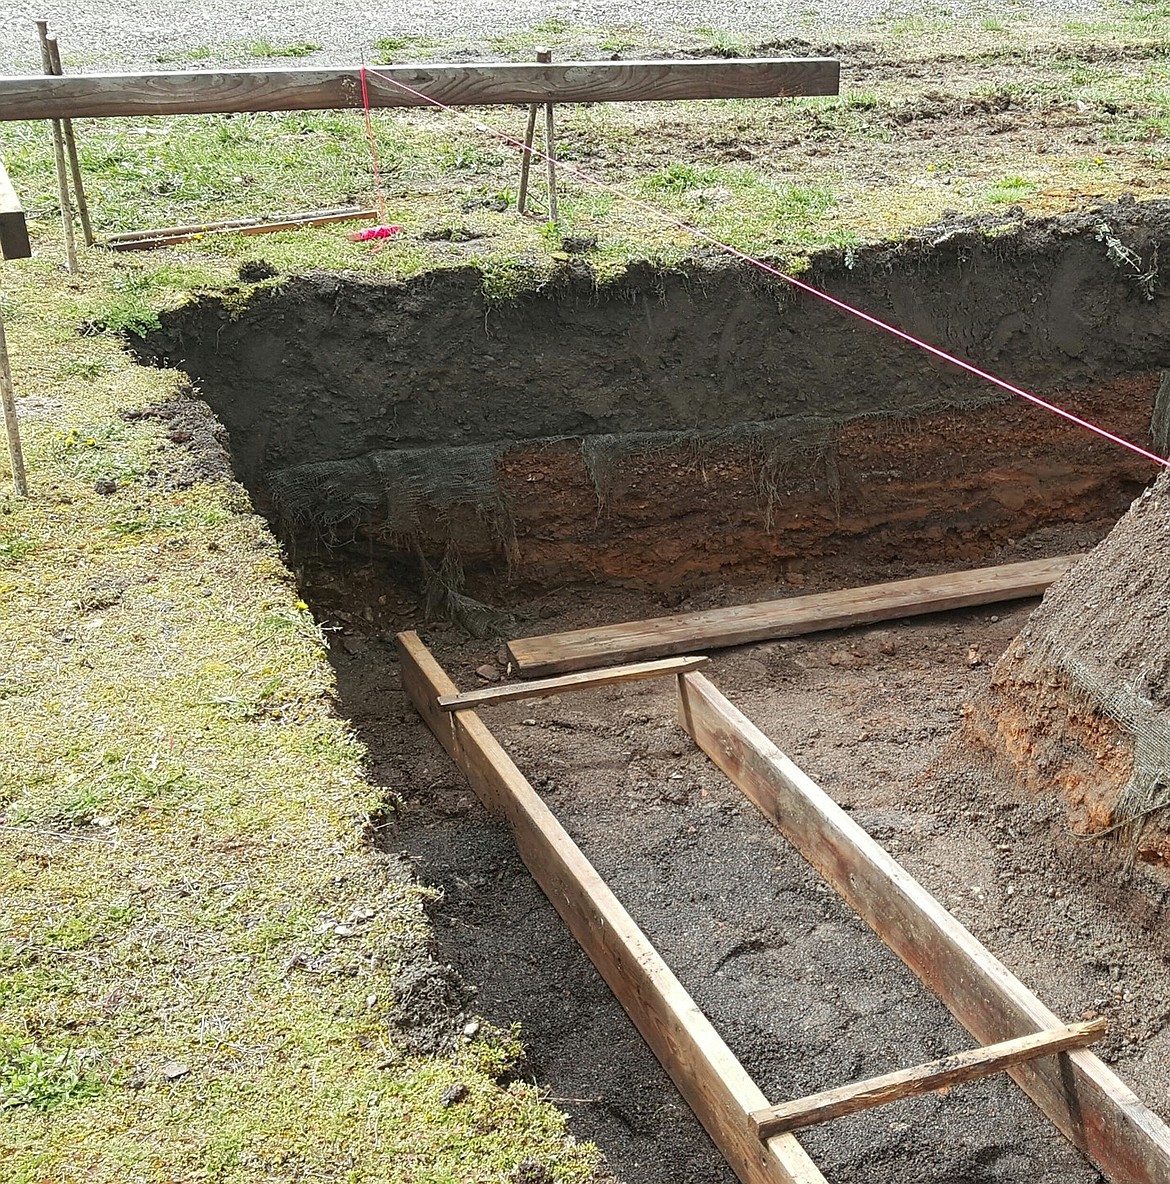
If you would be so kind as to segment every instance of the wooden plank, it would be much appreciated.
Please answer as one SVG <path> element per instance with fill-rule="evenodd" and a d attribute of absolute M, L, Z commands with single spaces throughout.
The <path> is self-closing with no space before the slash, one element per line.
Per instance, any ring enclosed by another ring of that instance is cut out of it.
<path fill-rule="evenodd" d="M 958 1084 L 979 1080 L 1020 1063 L 1090 1045 L 1105 1034 L 1107 1025 L 1103 1018 L 1094 1021 L 1069 1025 L 989 1046 L 957 1052 L 932 1062 L 843 1086 L 756 1112 L 753 1116 L 762 1139 L 906 1098 L 948 1089 Z"/>
<path fill-rule="evenodd" d="M 0 160 L 0 257 L 6 260 L 18 259 L 31 257 L 31 248 L 25 215 L 18 196 L 10 181 L 2 160 Z"/>
<path fill-rule="evenodd" d="M 372 221 L 379 215 L 375 209 L 313 214 L 294 215 L 279 221 L 242 220 L 228 224 L 210 224 L 206 226 L 177 229 L 170 231 L 147 231 L 137 235 L 124 235 L 108 239 L 104 245 L 110 250 L 119 251 L 149 250 L 201 239 L 211 234 L 225 234 L 254 235 L 321 226 L 356 220 Z"/>
<path fill-rule="evenodd" d="M 712 649 L 978 605 L 1039 596 L 1082 556 L 1072 555 L 776 600 L 514 640 L 507 647 L 512 661 L 523 675 L 555 674 L 617 662 Z"/>
<path fill-rule="evenodd" d="M 681 674 L 702 668 L 710 662 L 706 656 L 689 656 L 581 672 L 548 679 L 490 687 L 439 697 L 438 705 L 441 710 L 477 709 L 498 703 L 541 698 L 572 691 L 582 691 L 615 684 Z"/>
<path fill-rule="evenodd" d="M 448 64 L 381 66 L 366 70 L 370 105 L 374 108 L 431 106 L 421 95 L 450 106 L 785 97 L 838 94 L 840 63 L 832 58 L 796 59 L 719 59 L 558 63 Z M 363 105 L 359 68 L 300 68 L 76 75 L 64 77 L 0 76 L 0 121 L 93 116 L 137 116 L 359 108 Z"/>
<path fill-rule="evenodd" d="M 1059 1019 L 809 778 L 723 696 L 702 674 L 691 673 L 679 677 L 680 720 L 706 753 L 830 883 L 981 1044 L 992 1044 L 1060 1026 Z M 1087 1153 L 1110 1179 L 1127 1184 L 1170 1184 L 1170 1129 L 1097 1057 L 1086 1049 L 1038 1060 L 1009 1069 L 1013 1078 L 1072 1142 Z"/>
<path fill-rule="evenodd" d="M 413 632 L 398 635 L 403 687 L 420 714 L 460 768 L 486 807 L 507 821 L 524 862 L 646 1040 L 743 1184 L 824 1184 L 824 1178 L 792 1135 L 781 1135 L 761 1143 L 749 1114 L 767 1105 L 767 1100 L 610 890 L 475 713 L 467 710 L 452 713 L 439 710 L 437 698 L 458 691 Z"/>

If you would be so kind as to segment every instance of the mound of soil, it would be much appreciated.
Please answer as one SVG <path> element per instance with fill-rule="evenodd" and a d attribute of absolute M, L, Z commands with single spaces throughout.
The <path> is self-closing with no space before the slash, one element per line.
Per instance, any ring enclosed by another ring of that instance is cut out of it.
<path fill-rule="evenodd" d="M 1111 846 L 1125 867 L 1138 860 L 1164 882 L 1170 882 L 1170 634 L 1167 624 L 1170 578 L 1166 557 L 1170 536 L 1170 471 L 1138 498 L 1113 532 L 1055 586 L 997 664 L 988 690 L 972 705 L 967 723 L 967 737 L 988 749 L 1009 768 L 1017 783 L 1032 793 L 1062 797 L 1074 833 Z"/>

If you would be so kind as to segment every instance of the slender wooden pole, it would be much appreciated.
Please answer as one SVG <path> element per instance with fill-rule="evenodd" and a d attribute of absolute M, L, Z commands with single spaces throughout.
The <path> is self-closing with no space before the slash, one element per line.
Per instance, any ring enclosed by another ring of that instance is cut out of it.
<path fill-rule="evenodd" d="M 548 180 L 548 219 L 554 223 L 558 221 L 558 207 L 556 181 L 556 145 L 555 141 L 553 103 L 549 102 L 545 104 L 545 125 L 546 157 Z M 537 50 L 537 62 L 551 63 L 552 59 L 551 49 Z"/>
<path fill-rule="evenodd" d="M 538 109 L 538 104 L 531 104 L 528 109 L 528 117 L 521 162 L 521 171 L 517 203 L 517 210 L 522 216 L 526 211 L 527 199 Z M 539 56 L 542 50 L 537 48 L 537 60 L 540 60 Z"/>
<path fill-rule="evenodd" d="M 86 247 L 94 246 L 94 240 L 72 120 L 67 118 L 61 121 L 64 138 L 83 235 Z M 51 35 L 46 38 L 50 56 L 52 71 L 55 76 L 63 76 L 63 67 L 58 42 L 55 35 Z"/>
<path fill-rule="evenodd" d="M 13 383 L 4 327 L 3 303 L 0 299 L 0 403 L 2 407 L 16 496 L 28 497 L 28 485 L 19 432 Z"/>
<path fill-rule="evenodd" d="M 52 119 L 52 129 L 61 214 L 65 245 L 67 270 L 72 273 L 78 270 L 71 203 L 69 191 L 63 131 L 60 119 Z M 52 62 L 48 44 L 48 26 L 46 21 L 39 19 L 36 23 L 41 48 L 43 71 L 46 75 L 53 75 Z"/>

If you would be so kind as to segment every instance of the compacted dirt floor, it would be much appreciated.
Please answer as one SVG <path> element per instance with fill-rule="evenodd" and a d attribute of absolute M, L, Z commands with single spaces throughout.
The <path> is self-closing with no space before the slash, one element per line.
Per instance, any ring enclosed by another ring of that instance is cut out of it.
<path fill-rule="evenodd" d="M 1167 1114 L 1170 995 L 1164 928 L 1166 892 L 1150 880 L 1121 878 L 1113 855 L 1071 838 L 1056 803 L 1031 800 L 1000 778 L 962 738 L 964 707 L 986 686 L 991 666 L 1026 620 L 1032 604 L 1023 602 L 717 652 L 708 672 L 716 684 L 1052 1007 L 1066 1019 L 1106 1015 L 1111 1033 L 1099 1050 L 1155 1110 Z M 700 752 L 673 721 L 673 685 L 645 683 L 490 709 L 489 724 L 770 1098 L 780 1100 L 969 1048 L 971 1039 Z M 410 859 L 420 880 L 442 890 L 434 909 L 436 958 L 478 989 L 474 1008 L 496 1026 L 521 1025 L 528 1058 L 515 1072 L 540 1083 L 570 1113 L 573 1130 L 604 1148 L 612 1175 L 631 1184 L 705 1184 L 734 1178 L 519 860 L 505 828 L 486 814 L 401 694 L 393 642 L 395 629 L 417 627 L 460 686 L 470 688 L 503 669 L 498 640 L 474 640 L 455 626 L 427 626 L 415 599 L 371 568 L 312 572 L 305 589 L 330 634 L 343 710 L 371 750 L 372 774 L 402 797 L 381 825 L 380 842 Z M 832 1184 L 855 1180 L 1077 1184 L 1100 1179 L 1005 1076 L 807 1130 L 801 1138 Z M 566 590 L 518 607 L 515 633 L 536 633 L 667 612 L 662 598 L 594 587 Z M 1111 523 L 1019 539 L 988 563 L 1087 550 Z M 809 574 L 803 591 L 900 578 L 925 570 L 908 561 L 880 571 L 825 567 Z M 672 609 L 695 609 L 798 591 L 760 585 L 709 590 Z"/>

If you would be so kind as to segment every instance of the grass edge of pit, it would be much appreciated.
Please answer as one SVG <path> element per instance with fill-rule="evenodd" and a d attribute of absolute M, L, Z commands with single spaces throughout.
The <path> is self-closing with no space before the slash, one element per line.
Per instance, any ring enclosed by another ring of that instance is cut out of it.
<path fill-rule="evenodd" d="M 395 790 L 368 782 L 361 746 L 336 712 L 324 638 L 298 595 L 277 543 L 225 466 L 208 465 L 214 449 L 181 374 L 137 366 L 114 333 L 94 331 L 92 312 L 107 297 L 100 276 L 80 281 L 41 258 L 0 275 L 32 496 L 24 501 L 0 490 L 0 812 L 0 1145 L 11 1181 L 235 1180 L 269 1178 L 587 1181 L 596 1171 L 597 1151 L 566 1134 L 564 1117 L 531 1086 L 500 1080 L 519 1052 L 518 1035 L 471 1022 L 467 1001 L 427 959 L 427 893 L 405 863 L 372 850 L 367 827 Z M 438 1036 L 428 1056 L 400 1025 L 419 1006 Z"/>

